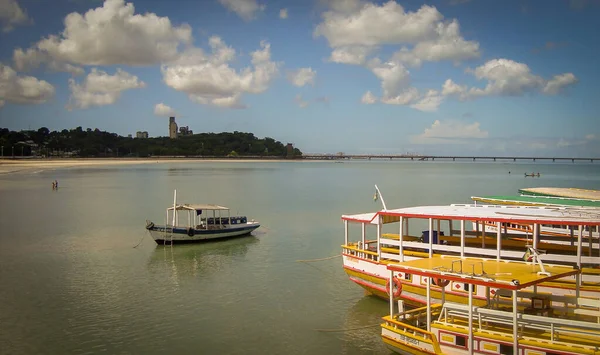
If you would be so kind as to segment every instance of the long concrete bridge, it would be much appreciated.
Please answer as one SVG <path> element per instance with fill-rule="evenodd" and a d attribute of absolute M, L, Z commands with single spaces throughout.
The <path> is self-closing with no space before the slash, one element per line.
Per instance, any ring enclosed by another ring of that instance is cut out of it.
<path fill-rule="evenodd" d="M 559 161 L 572 161 L 570 162 L 580 161 L 589 162 L 600 161 L 600 157 L 583 158 L 565 157 L 543 157 L 521 156 L 483 156 L 427 155 L 386 154 L 374 155 L 376 154 L 312 154 L 303 154 L 303 159 L 324 160 L 348 160 L 352 159 L 369 160 L 375 159 L 396 160 L 426 161 L 445 160 L 467 160 L 474 161 L 481 160 L 496 161 L 500 160 L 517 162 L 515 161 L 550 161 L 554 162 Z"/>

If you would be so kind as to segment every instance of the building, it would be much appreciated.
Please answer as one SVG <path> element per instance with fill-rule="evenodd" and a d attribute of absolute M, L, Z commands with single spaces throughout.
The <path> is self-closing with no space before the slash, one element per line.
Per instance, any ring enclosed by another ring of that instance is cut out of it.
<path fill-rule="evenodd" d="M 287 143 L 286 148 L 286 156 L 289 157 L 293 157 L 294 155 L 294 150 L 293 143 Z"/>
<path fill-rule="evenodd" d="M 170 117 L 169 120 L 169 136 L 172 140 L 173 139 L 177 138 L 177 133 L 178 127 L 175 121 L 175 117 Z"/>
<path fill-rule="evenodd" d="M 148 132 L 146 131 L 137 131 L 136 134 L 136 138 L 148 138 Z"/>
<path fill-rule="evenodd" d="M 179 135 L 184 136 L 193 135 L 193 131 L 188 129 L 190 128 L 187 126 L 183 126 L 179 128 Z"/>

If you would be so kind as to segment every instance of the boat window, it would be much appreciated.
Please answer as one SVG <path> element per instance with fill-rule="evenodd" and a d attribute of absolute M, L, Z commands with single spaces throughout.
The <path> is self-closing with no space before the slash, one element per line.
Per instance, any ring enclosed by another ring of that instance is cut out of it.
<path fill-rule="evenodd" d="M 476 288 L 476 286 L 466 283 L 463 284 L 464 288 L 462 288 L 466 291 L 468 291 L 475 292 Z"/>
<path fill-rule="evenodd" d="M 404 274 L 404 279 L 408 281 L 411 281 L 411 274 L 407 273 Z"/>
<path fill-rule="evenodd" d="M 514 354 L 514 350 L 513 345 L 500 344 L 500 353 L 504 355 L 512 355 Z M 548 354 L 550 353 L 545 353 Z"/>
<path fill-rule="evenodd" d="M 455 343 L 457 346 L 466 347 L 467 340 L 465 336 L 455 335 Z"/>

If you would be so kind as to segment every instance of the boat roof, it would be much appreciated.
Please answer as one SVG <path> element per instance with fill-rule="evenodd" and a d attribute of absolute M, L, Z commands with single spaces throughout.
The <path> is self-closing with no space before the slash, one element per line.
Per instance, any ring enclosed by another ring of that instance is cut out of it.
<path fill-rule="evenodd" d="M 197 211 L 206 210 L 229 210 L 229 208 L 227 207 L 222 206 L 214 204 L 182 204 L 176 206 L 176 210 L 193 210 Z M 170 211 L 174 210 L 174 207 L 170 207 L 166 210 Z"/>
<path fill-rule="evenodd" d="M 545 196 L 523 195 L 518 196 L 473 196 L 470 198 L 474 201 L 490 204 L 512 205 L 531 206 L 562 206 L 585 207 L 589 207 L 600 208 L 600 201 L 586 199 L 582 199 L 558 197 Z"/>
<path fill-rule="evenodd" d="M 494 222 L 525 223 L 536 223 L 570 225 L 600 225 L 600 210 L 563 207 L 512 206 L 494 205 L 483 205 L 453 204 L 441 206 L 421 206 L 379 211 L 374 213 L 366 213 L 354 215 L 343 215 L 342 220 L 361 223 L 378 224 L 378 216 L 382 217 L 383 224 L 398 222 L 400 217 L 425 219 L 429 218 L 449 220 L 485 221 Z"/>
<path fill-rule="evenodd" d="M 461 258 L 457 256 L 442 255 L 429 258 L 422 258 L 404 262 L 387 265 L 388 270 L 420 275 L 422 276 L 496 288 L 518 290 L 544 282 L 577 274 L 582 270 L 571 266 L 544 264 L 544 269 L 551 275 L 539 274 L 541 268 L 538 264 L 530 262 L 477 258 Z"/>
<path fill-rule="evenodd" d="M 519 193 L 526 195 L 545 196 L 572 198 L 595 200 L 600 200 L 600 190 L 583 189 L 575 188 L 542 187 L 538 187 L 536 188 L 524 188 L 519 190 Z"/>

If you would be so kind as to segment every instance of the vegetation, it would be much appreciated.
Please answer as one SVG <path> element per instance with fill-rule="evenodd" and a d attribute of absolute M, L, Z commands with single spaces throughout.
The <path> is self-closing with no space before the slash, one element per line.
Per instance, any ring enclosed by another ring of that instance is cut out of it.
<path fill-rule="evenodd" d="M 35 130 L 15 132 L 4 128 L 0 128 L 0 144 L 3 156 L 62 156 L 85 157 L 138 157 L 163 156 L 239 157 L 249 156 L 258 157 L 283 157 L 287 158 L 300 157 L 303 153 L 295 147 L 290 157 L 285 145 L 280 142 L 268 137 L 260 139 L 249 133 L 238 132 L 208 133 L 195 134 L 171 139 L 167 137 L 147 138 L 137 138 L 123 137 L 116 134 L 89 128 L 84 130 L 80 127 L 71 130 L 51 131 L 45 127 Z"/>

